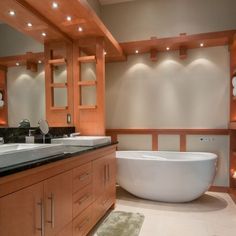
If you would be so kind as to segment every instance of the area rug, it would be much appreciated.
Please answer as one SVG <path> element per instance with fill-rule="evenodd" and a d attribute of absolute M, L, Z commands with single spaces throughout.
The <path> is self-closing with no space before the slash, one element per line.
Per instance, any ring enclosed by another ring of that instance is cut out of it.
<path fill-rule="evenodd" d="M 143 215 L 139 213 L 134 213 L 118 211 L 113 211 L 115 212 L 111 212 L 98 228 L 94 234 L 94 236 L 138 236 L 142 226 L 144 219 L 144 215 Z"/>

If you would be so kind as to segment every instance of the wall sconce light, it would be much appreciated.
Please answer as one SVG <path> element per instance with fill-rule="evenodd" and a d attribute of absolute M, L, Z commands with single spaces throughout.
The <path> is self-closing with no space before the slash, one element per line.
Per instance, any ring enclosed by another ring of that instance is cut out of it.
<path fill-rule="evenodd" d="M 234 179 L 236 179 L 236 170 L 232 169 L 231 170 L 231 177 Z"/>
<path fill-rule="evenodd" d="M 4 105 L 3 96 L 2 92 L 0 92 L 0 107 L 1 109 Z"/>

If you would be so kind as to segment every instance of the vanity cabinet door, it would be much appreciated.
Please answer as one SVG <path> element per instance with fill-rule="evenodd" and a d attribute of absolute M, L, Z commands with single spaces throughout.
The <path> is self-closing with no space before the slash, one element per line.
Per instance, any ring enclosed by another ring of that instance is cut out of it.
<path fill-rule="evenodd" d="M 93 211 L 93 216 L 94 222 L 97 222 L 104 214 L 115 202 L 115 196 L 116 170 L 116 166 L 115 157 L 111 155 L 108 155 L 93 161 L 93 192 L 94 196 Z"/>
<path fill-rule="evenodd" d="M 0 236 L 18 236 L 20 235 L 25 236 L 40 236 L 44 235 L 44 224 L 43 191 L 43 183 L 39 183 L 32 186 L 0 198 Z"/>
<path fill-rule="evenodd" d="M 58 235 L 72 220 L 72 171 L 69 171 L 62 174 L 56 176 L 49 179 L 44 182 L 44 188 L 45 210 L 45 236 Z"/>

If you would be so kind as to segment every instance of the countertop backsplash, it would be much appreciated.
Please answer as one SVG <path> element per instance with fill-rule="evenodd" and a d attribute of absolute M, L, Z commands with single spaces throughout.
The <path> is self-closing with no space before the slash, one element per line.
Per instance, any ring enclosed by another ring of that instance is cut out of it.
<path fill-rule="evenodd" d="M 4 139 L 4 143 L 25 143 L 25 137 L 29 135 L 29 130 L 34 130 L 34 132 L 32 132 L 32 134 L 35 138 L 35 143 L 42 143 L 43 141 L 43 137 L 38 127 L 23 128 L 19 128 L 15 127 L 17 128 L 0 128 L 0 137 L 3 137 Z M 52 142 L 51 141 L 51 138 L 59 137 L 63 137 L 63 135 L 68 135 L 75 132 L 75 127 L 50 127 L 49 132 L 46 136 L 45 138 L 45 142 L 48 143 Z"/>

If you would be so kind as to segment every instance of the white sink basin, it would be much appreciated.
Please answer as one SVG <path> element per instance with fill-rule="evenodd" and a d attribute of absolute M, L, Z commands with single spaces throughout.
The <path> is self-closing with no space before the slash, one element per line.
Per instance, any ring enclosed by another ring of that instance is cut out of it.
<path fill-rule="evenodd" d="M 78 146 L 93 146 L 105 144 L 111 143 L 111 137 L 107 136 L 75 136 L 77 137 L 60 138 L 56 139 L 52 139 L 51 142 L 54 143 L 60 143 L 65 145 Z"/>
<path fill-rule="evenodd" d="M 5 145 L 0 145 L 0 168 L 21 163 L 28 161 L 31 161 L 46 157 L 55 155 L 60 154 L 64 152 L 64 146 L 60 144 L 3 144 Z"/>

